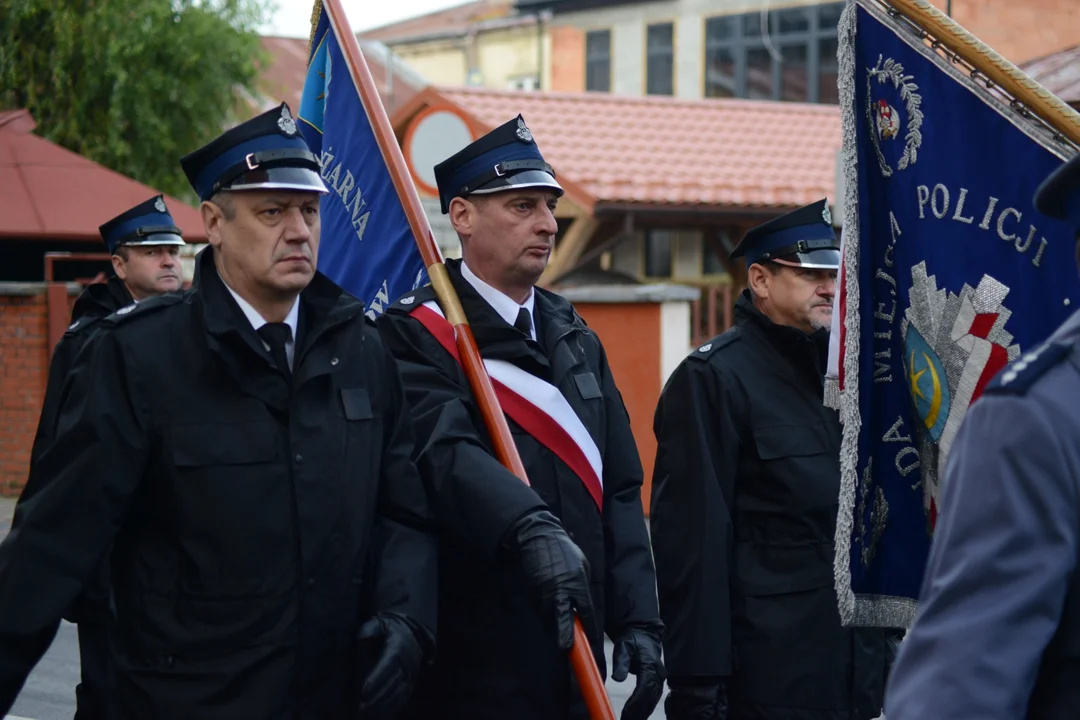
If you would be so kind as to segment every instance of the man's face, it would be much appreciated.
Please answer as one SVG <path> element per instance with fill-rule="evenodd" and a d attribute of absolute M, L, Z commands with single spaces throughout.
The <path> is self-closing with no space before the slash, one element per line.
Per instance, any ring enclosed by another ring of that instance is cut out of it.
<path fill-rule="evenodd" d="M 179 258 L 179 247 L 174 245 L 158 245 L 154 246 L 127 246 L 123 254 L 112 255 L 113 266 L 118 278 L 122 280 L 136 301 L 182 289 L 182 270 Z"/>
<path fill-rule="evenodd" d="M 282 299 L 295 296 L 309 284 L 316 270 L 321 226 L 318 193 L 297 191 L 253 191 L 229 192 L 219 198 L 221 205 L 211 202 L 203 202 L 202 212 L 210 243 L 215 249 L 222 275 L 232 288 L 243 296 Z"/>
<path fill-rule="evenodd" d="M 828 329 L 831 324 L 837 274 L 835 269 L 808 268 L 777 263 L 775 273 L 759 265 L 750 266 L 750 280 L 754 292 L 760 299 L 763 311 L 775 323 L 795 327 L 809 333 L 821 329 Z"/>
<path fill-rule="evenodd" d="M 558 228 L 554 213 L 557 203 L 557 196 L 553 191 L 542 189 L 525 189 L 517 191 L 510 190 L 463 200 L 459 198 L 452 202 L 450 216 L 455 228 L 464 238 L 463 255 L 470 268 L 503 284 L 515 286 L 532 286 L 541 276 L 549 260 Z"/>

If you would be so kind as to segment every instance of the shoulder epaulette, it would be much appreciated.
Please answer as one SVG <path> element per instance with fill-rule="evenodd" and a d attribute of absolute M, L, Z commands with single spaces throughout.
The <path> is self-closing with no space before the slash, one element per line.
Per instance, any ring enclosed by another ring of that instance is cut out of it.
<path fill-rule="evenodd" d="M 65 337 L 71 337 L 80 334 L 95 325 L 104 316 L 96 315 L 85 315 L 77 319 L 68 327 L 64 334 Z"/>
<path fill-rule="evenodd" d="M 107 317 L 103 318 L 101 322 L 111 326 L 116 326 L 137 317 L 142 317 L 166 307 L 174 305 L 184 300 L 184 295 L 180 293 L 168 293 L 166 294 L 146 299 L 139 302 L 130 304 L 119 309 Z"/>
<path fill-rule="evenodd" d="M 723 348 L 729 346 L 740 338 L 740 333 L 739 328 L 735 326 L 700 346 L 690 353 L 690 358 L 695 358 L 701 360 L 707 360 L 714 354 Z"/>
<path fill-rule="evenodd" d="M 1062 342 L 1050 341 L 1023 356 L 1000 371 L 986 387 L 985 394 L 1024 394 L 1041 376 L 1068 356 L 1071 350 L 1071 346 Z"/>
<path fill-rule="evenodd" d="M 433 288 L 430 283 L 417 288 L 401 297 L 392 304 L 387 307 L 387 312 L 391 311 L 409 314 L 418 306 L 428 301 L 437 298 Z"/>

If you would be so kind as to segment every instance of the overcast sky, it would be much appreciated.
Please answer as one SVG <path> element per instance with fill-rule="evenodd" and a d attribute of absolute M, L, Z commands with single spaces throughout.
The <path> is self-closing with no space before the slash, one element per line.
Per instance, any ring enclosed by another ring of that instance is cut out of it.
<path fill-rule="evenodd" d="M 359 32 L 463 3 L 467 0 L 342 0 L 351 27 L 354 32 Z M 263 28 L 263 34 L 294 37 L 308 37 L 310 30 L 310 21 L 314 0 L 275 0 L 278 8 L 273 20 Z"/>

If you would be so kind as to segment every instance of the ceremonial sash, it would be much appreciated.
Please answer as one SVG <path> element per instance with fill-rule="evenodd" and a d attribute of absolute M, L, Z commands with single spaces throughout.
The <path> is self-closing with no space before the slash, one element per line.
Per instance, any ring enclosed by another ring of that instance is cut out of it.
<path fill-rule="evenodd" d="M 603 509 L 602 462 L 600 451 L 583 423 L 557 387 L 503 360 L 483 359 L 502 411 L 526 432 L 560 459 L 580 478 L 599 510 Z M 454 328 L 447 322 L 438 304 L 433 301 L 428 301 L 411 312 L 411 316 L 421 322 L 455 360 L 460 363 Z"/>

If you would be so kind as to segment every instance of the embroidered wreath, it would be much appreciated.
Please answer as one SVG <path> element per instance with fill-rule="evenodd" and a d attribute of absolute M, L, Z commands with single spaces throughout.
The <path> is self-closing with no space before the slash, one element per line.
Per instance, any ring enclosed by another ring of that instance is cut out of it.
<path fill-rule="evenodd" d="M 881 151 L 875 122 L 873 117 L 872 80 L 876 80 L 880 83 L 892 82 L 893 86 L 898 89 L 908 116 L 904 152 L 897 166 L 897 170 L 902 170 L 915 163 L 922 140 L 921 129 L 923 114 L 921 107 L 922 98 L 918 93 L 918 86 L 912 82 L 913 76 L 904 74 L 903 66 L 891 58 L 886 60 L 880 55 L 876 66 L 867 70 L 867 117 L 870 127 L 871 135 L 884 177 L 891 177 L 893 170 L 886 161 Z"/>

